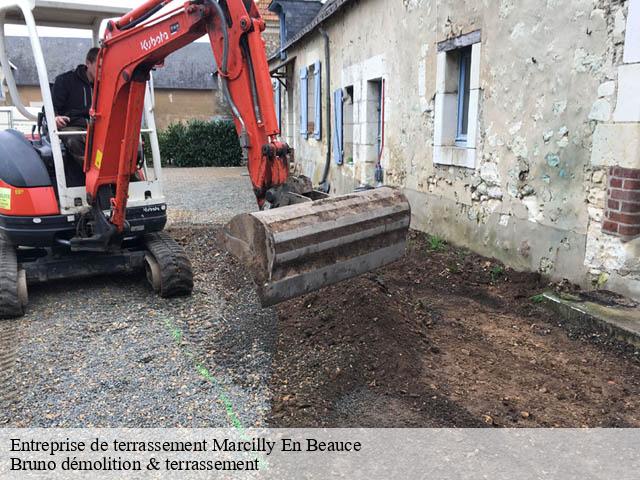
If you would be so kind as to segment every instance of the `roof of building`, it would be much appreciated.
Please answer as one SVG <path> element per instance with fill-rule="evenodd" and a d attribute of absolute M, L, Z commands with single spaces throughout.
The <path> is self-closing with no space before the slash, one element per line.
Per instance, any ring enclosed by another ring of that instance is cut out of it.
<path fill-rule="evenodd" d="M 294 22 L 294 33 L 287 31 L 286 42 L 281 49 L 285 50 L 289 48 L 311 33 L 324 22 L 339 12 L 348 5 L 354 2 L 354 0 L 328 0 L 323 4 L 321 4 L 314 16 L 310 18 L 303 16 L 306 20 L 300 27 L 299 21 Z M 279 4 L 292 3 L 318 3 L 320 2 L 296 0 L 273 0 L 270 6 L 271 10 L 277 9 Z M 287 30 L 289 30 L 291 19 L 287 18 L 286 21 Z M 308 7 L 305 12 L 310 13 L 313 9 Z M 273 60 L 278 56 L 275 55 L 268 60 Z"/>
<path fill-rule="evenodd" d="M 114 6 L 109 4 L 95 4 L 87 5 L 75 2 L 56 1 L 44 0 L 33 0 L 33 7 L 32 12 L 37 25 L 43 26 L 88 28 L 92 28 L 96 23 L 108 18 L 119 17 L 131 10 L 131 8 Z M 24 25 L 24 20 L 21 12 L 18 7 L 9 7 L 6 12 L 6 22 Z"/>
<path fill-rule="evenodd" d="M 293 45 L 312 32 L 321 24 L 340 11 L 344 7 L 353 2 L 355 0 L 327 0 L 315 18 L 296 34 L 293 38 L 289 39 L 285 49 Z"/>
<path fill-rule="evenodd" d="M 273 0 L 269 6 L 269 10 L 279 15 L 283 12 L 285 16 L 286 34 L 286 40 L 287 44 L 292 39 L 314 19 L 323 8 L 322 2 L 314 0 Z"/>
<path fill-rule="evenodd" d="M 154 72 L 154 84 L 156 88 L 203 90 L 209 90 L 217 88 L 217 84 L 212 73 L 216 71 L 215 61 L 209 43 L 193 43 L 169 56 L 168 56 L 163 67 Z M 84 62 L 85 55 L 92 45 L 91 40 L 86 38 L 41 37 L 41 43 L 50 81 L 53 82 L 56 76 L 67 71 Z M 31 85 L 35 86 L 39 85 L 37 73 L 28 37 L 7 37 L 7 50 L 11 60 L 17 67 L 15 74 L 17 84 L 23 86 Z"/>

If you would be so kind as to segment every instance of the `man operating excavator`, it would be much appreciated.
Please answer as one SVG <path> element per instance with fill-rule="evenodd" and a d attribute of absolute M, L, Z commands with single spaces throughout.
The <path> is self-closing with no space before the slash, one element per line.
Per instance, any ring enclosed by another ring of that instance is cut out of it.
<path fill-rule="evenodd" d="M 86 55 L 85 63 L 56 77 L 52 92 L 53 96 L 53 104 L 56 116 L 56 125 L 59 130 L 65 132 L 81 132 L 87 130 L 92 102 L 93 85 L 96 77 L 97 56 L 98 58 L 99 48 L 91 48 Z M 84 135 L 63 136 L 63 140 L 72 159 L 81 167 L 84 161 L 85 143 Z"/>

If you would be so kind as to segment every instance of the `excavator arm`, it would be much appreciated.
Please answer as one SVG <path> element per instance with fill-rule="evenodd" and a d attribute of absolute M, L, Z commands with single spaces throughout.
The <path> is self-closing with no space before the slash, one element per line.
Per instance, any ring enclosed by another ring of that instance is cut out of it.
<path fill-rule="evenodd" d="M 408 202 L 400 192 L 386 187 L 333 199 L 313 189 L 309 178 L 289 176 L 291 151 L 288 145 L 280 141 L 264 40 L 261 33 L 266 27 L 253 0 L 190 0 L 165 13 L 157 14 L 173 0 L 149 0 L 120 19 L 109 23 L 99 53 L 84 165 L 91 220 L 81 224 L 91 226 L 90 231 L 81 232 L 71 241 L 72 249 L 102 251 L 119 242 L 127 234 L 126 211 L 129 183 L 137 168 L 137 149 L 140 133 L 146 83 L 152 70 L 163 63 L 168 55 L 205 35 L 209 37 L 223 92 L 231 108 L 242 146 L 246 152 L 250 177 L 260 212 L 238 216 L 225 227 L 223 240 L 228 250 L 243 261 L 253 273 L 263 305 L 273 304 L 373 269 L 395 260 L 403 254 L 410 215 Z"/>
<path fill-rule="evenodd" d="M 111 209 L 110 226 L 102 222 L 104 229 L 97 245 L 108 243 L 126 230 L 125 218 L 129 181 L 136 170 L 137 158 L 146 83 L 152 70 L 163 63 L 168 55 L 203 36 L 208 35 L 226 96 L 232 106 L 238 131 L 247 152 L 249 172 L 258 203 L 263 206 L 267 190 L 287 182 L 289 146 L 276 141 L 278 130 L 273 101 L 272 90 L 261 32 L 266 26 L 253 2 L 228 1 L 223 8 L 215 1 L 190 1 L 159 17 L 149 18 L 170 1 L 151 0 L 117 21 L 109 22 L 99 55 L 84 167 L 86 174 L 88 203 L 102 210 Z M 97 239 L 89 236 L 83 242 L 79 240 L 75 244 L 96 243 Z M 101 198 L 110 198 L 110 205 L 97 205 Z M 101 195 L 101 189 L 108 189 L 107 195 Z M 115 185 L 115 195 L 111 195 Z"/>

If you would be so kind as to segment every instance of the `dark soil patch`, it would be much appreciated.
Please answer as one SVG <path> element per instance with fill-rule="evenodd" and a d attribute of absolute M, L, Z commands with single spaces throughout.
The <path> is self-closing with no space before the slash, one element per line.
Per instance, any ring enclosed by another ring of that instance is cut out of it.
<path fill-rule="evenodd" d="M 280 305 L 277 347 L 270 385 L 273 393 L 270 427 L 445 427 L 510 426 L 525 427 L 640 427 L 640 363 L 638 353 L 602 337 L 561 327 L 562 323 L 531 298 L 547 286 L 537 274 L 515 272 L 492 260 L 447 245 L 443 251 L 429 251 L 428 236 L 412 232 L 406 257 L 392 266 Z"/>

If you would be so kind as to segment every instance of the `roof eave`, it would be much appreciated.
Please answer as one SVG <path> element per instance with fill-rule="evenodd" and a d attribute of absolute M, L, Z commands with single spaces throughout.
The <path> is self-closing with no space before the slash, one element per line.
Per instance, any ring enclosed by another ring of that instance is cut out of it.
<path fill-rule="evenodd" d="M 326 10 L 320 12 L 309 25 L 305 27 L 300 31 L 288 42 L 285 45 L 281 50 L 285 51 L 293 46 L 312 33 L 324 22 L 328 20 L 339 11 L 348 4 L 353 2 L 355 0 L 337 0 L 329 6 Z M 278 51 L 278 54 L 273 56 L 269 59 L 270 61 L 281 54 Z"/>

